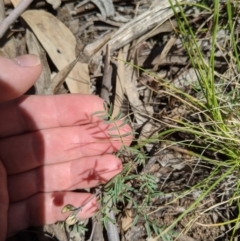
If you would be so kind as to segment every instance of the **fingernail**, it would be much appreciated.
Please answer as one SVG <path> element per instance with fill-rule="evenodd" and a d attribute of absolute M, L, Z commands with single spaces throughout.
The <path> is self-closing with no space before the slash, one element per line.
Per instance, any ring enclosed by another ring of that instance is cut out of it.
<path fill-rule="evenodd" d="M 22 55 L 24 56 L 19 56 L 13 59 L 15 61 L 20 65 L 24 67 L 33 67 L 39 65 L 41 62 L 39 58 L 35 55 Z"/>

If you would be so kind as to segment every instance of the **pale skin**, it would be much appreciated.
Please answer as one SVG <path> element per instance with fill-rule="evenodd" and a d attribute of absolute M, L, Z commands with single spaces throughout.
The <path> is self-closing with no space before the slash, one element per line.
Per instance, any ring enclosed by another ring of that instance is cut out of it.
<path fill-rule="evenodd" d="M 109 134 L 123 134 L 131 132 L 131 128 L 126 124 L 117 131 L 108 131 L 113 126 L 103 122 L 99 117 L 91 115 L 94 112 L 104 110 L 102 100 L 96 96 L 86 95 L 31 96 L 22 96 L 29 87 L 33 85 L 39 76 L 42 68 L 41 64 L 36 56 L 26 55 L 14 60 L 0 57 L 0 191 L 0 241 L 4 241 L 8 236 L 30 226 L 48 224 L 65 219 L 67 214 L 61 214 L 61 210 L 67 203 L 78 207 L 85 204 L 79 215 L 79 219 L 84 219 L 92 216 L 98 209 L 97 199 L 92 194 L 72 192 L 72 190 L 93 187 L 108 181 L 122 170 L 122 163 L 113 153 L 120 149 L 122 144 L 131 145 L 132 135 L 122 138 L 113 138 Z M 117 125 L 121 124 L 120 120 Z"/>

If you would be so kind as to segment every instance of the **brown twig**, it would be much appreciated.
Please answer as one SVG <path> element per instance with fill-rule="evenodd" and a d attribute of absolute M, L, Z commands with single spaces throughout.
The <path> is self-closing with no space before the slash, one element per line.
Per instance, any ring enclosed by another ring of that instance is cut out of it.
<path fill-rule="evenodd" d="M 103 78 L 102 83 L 100 97 L 105 100 L 106 103 L 110 105 L 110 98 L 112 87 L 112 82 L 111 84 L 112 76 L 112 72 L 113 70 L 110 61 L 110 52 L 109 45 L 107 45 L 106 48 L 106 52 L 104 64 Z"/>
<path fill-rule="evenodd" d="M 4 37 L 3 36 L 6 32 L 10 26 L 10 25 L 14 23 L 19 16 L 24 12 L 31 3 L 34 0 L 22 0 L 17 6 L 11 13 L 8 17 L 4 19 L 0 26 L 0 38 Z"/>

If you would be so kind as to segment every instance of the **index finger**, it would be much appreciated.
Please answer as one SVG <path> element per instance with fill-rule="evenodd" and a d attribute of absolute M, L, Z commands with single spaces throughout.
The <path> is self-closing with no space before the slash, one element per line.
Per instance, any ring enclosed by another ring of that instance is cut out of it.
<path fill-rule="evenodd" d="M 91 95 L 67 94 L 69 95 L 41 96 L 23 96 L 14 100 L 2 103 L 0 103 L 0 138 L 38 130 L 65 126 L 82 125 L 93 122 L 99 121 L 99 118 L 95 115 L 91 115 L 97 111 L 104 111 L 103 100 L 97 96 Z"/>

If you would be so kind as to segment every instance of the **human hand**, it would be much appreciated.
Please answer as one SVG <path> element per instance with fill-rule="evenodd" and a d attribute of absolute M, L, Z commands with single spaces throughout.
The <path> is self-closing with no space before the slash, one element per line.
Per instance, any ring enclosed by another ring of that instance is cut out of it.
<path fill-rule="evenodd" d="M 118 138 L 113 138 L 108 134 L 118 134 L 117 130 L 113 132 L 108 130 L 113 126 L 102 122 L 98 117 L 90 115 L 97 111 L 103 111 L 103 102 L 99 97 L 88 95 L 27 96 L 21 96 L 37 79 L 41 72 L 41 64 L 36 56 L 29 55 L 19 57 L 14 60 L 0 57 L 0 181 L 0 241 L 4 241 L 8 235 L 31 226 L 35 226 L 52 223 L 66 218 L 66 214 L 61 214 L 61 209 L 67 204 L 71 204 L 77 207 L 86 204 L 78 215 L 81 220 L 93 215 L 98 209 L 97 199 L 90 194 L 71 192 L 71 190 L 93 187 L 106 182 L 122 170 L 121 161 L 111 153 L 118 151 L 122 144 L 129 145 L 132 140 L 132 136 L 124 137 L 123 142 Z M 130 126 L 124 125 L 118 129 L 122 135 L 131 131 Z"/>

